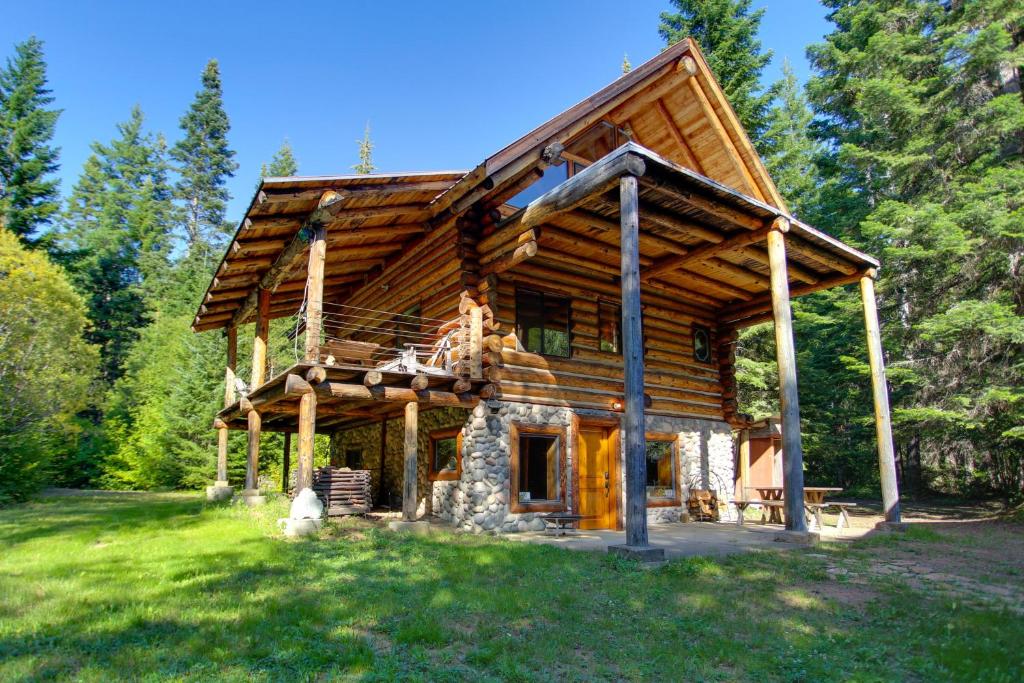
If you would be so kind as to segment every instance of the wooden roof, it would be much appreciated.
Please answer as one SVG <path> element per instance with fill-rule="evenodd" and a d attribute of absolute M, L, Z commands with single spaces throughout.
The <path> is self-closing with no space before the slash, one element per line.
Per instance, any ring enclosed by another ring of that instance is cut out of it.
<path fill-rule="evenodd" d="M 469 172 L 450 172 L 281 178 L 269 178 L 262 182 L 199 308 L 193 327 L 197 332 L 249 321 L 253 290 L 269 278 L 284 256 L 295 257 L 294 240 L 327 191 L 340 193 L 342 200 L 331 204 L 324 297 L 328 299 L 365 280 L 373 269 L 396 257 L 409 242 L 455 218 L 475 203 L 500 205 L 549 166 L 544 150 L 567 143 L 602 120 L 624 129 L 657 167 L 673 169 L 674 183 L 690 183 L 708 200 L 739 206 L 754 221 L 787 215 L 794 228 L 790 257 L 796 274 L 806 281 L 828 277 L 848 269 L 878 266 L 876 261 L 793 219 L 695 43 L 683 40 L 501 150 Z M 683 202 L 652 198 L 658 193 L 647 188 L 644 194 L 653 204 L 641 214 L 649 245 L 657 242 L 663 246 L 643 254 L 653 266 L 672 256 L 672 241 L 676 241 L 675 253 L 702 248 L 700 225 L 724 239 L 736 226 L 716 225 L 718 219 Z M 704 260 L 692 259 L 686 268 L 667 271 L 656 280 L 674 286 L 688 275 L 713 279 L 727 273 L 738 279 L 723 291 L 758 290 L 765 271 L 746 246 L 713 258 L 717 271 Z M 290 315 L 302 304 L 306 261 L 298 257 L 280 284 L 274 277 L 271 316 Z M 598 241 L 610 239 L 593 228 L 594 220 L 614 220 L 613 203 L 597 201 L 587 209 L 592 220 L 576 226 L 583 234 Z M 666 221 L 654 220 L 659 211 L 692 219 L 689 233 L 665 229 Z M 572 226 L 573 214 L 565 214 L 555 222 Z"/>

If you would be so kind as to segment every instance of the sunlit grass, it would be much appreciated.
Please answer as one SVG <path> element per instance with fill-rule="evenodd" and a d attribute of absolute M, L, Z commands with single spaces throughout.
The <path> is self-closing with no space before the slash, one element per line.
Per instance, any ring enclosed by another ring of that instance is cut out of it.
<path fill-rule="evenodd" d="M 0 512 L 0 680 L 46 679 L 96 681 L 127 679 L 301 680 L 311 678 L 373 680 L 753 679 L 770 680 L 1010 680 L 1023 664 L 1017 643 L 1024 641 L 1024 628 L 1018 615 L 936 599 L 882 580 L 868 601 L 846 605 L 825 571 L 826 557 L 848 555 L 847 548 L 749 554 L 720 560 L 690 558 L 648 571 L 620 558 L 464 535 L 438 534 L 427 537 L 397 535 L 351 519 L 325 529 L 318 538 L 290 541 L 279 536 L 276 521 L 288 508 L 282 499 L 254 511 L 241 506 L 207 506 L 191 494 L 159 494 L 53 498 Z"/>

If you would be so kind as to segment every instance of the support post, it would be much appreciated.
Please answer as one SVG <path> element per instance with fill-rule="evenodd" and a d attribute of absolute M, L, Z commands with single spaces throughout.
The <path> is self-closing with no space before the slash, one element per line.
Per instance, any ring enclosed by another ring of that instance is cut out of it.
<path fill-rule="evenodd" d="M 385 477 L 387 426 L 387 418 L 385 417 L 380 420 L 380 430 L 379 437 L 380 441 L 379 448 L 379 470 L 378 493 L 378 505 L 386 505 L 390 507 L 390 502 L 387 497 Z"/>
<path fill-rule="evenodd" d="M 258 478 L 259 466 L 259 456 L 262 420 L 260 414 L 255 410 L 250 410 L 247 415 L 248 434 L 245 488 L 242 494 L 246 503 L 250 505 L 257 505 L 265 502 L 264 497 L 260 495 Z"/>
<path fill-rule="evenodd" d="M 470 311 L 470 333 L 469 340 L 470 350 L 470 377 L 473 379 L 481 379 L 483 375 L 482 364 L 483 338 L 483 310 L 478 306 L 474 306 Z"/>
<path fill-rule="evenodd" d="M 739 458 L 740 480 L 740 490 L 736 492 L 737 497 L 746 501 L 746 490 L 750 485 L 750 439 L 749 441 L 750 431 L 748 426 L 740 430 L 739 437 Z"/>
<path fill-rule="evenodd" d="M 307 271 L 306 302 L 305 360 L 319 362 L 320 337 L 322 329 L 323 307 L 323 286 L 326 250 L 326 228 L 321 224 L 317 224 L 314 229 L 313 237 L 310 243 L 309 258 Z"/>
<path fill-rule="evenodd" d="M 317 399 L 314 391 L 302 395 L 299 402 L 298 423 L 298 455 L 295 491 L 296 495 L 307 488 L 311 488 L 313 483 L 313 467 L 315 428 Z"/>
<path fill-rule="evenodd" d="M 418 402 L 408 402 L 405 407 L 404 469 L 403 488 L 403 522 L 416 522 L 417 512 L 418 443 Z"/>
<path fill-rule="evenodd" d="M 626 541 L 625 546 L 610 546 L 608 551 L 647 561 L 659 561 L 664 559 L 664 549 L 650 547 L 648 535 L 646 500 L 646 466 L 644 392 L 644 353 L 642 333 L 639 261 L 639 203 L 637 178 L 631 174 L 620 177 L 621 297 L 624 379 L 624 406 L 623 427 L 624 431 L 626 507 L 625 515 Z"/>
<path fill-rule="evenodd" d="M 254 391 L 266 381 L 267 345 L 269 332 L 271 291 L 263 289 L 259 289 L 258 304 L 253 349 L 250 391 Z"/>
<path fill-rule="evenodd" d="M 233 494 L 233 490 L 230 486 L 228 480 L 227 465 L 229 438 L 229 428 L 225 425 L 218 428 L 218 446 L 215 484 L 207 489 L 207 499 L 216 501 L 229 499 Z M 228 407 L 236 400 L 235 383 L 235 373 L 237 358 L 237 328 L 229 325 L 226 329 L 227 352 L 225 379 L 224 407 Z"/>
<path fill-rule="evenodd" d="M 290 475 L 291 443 L 291 432 L 284 432 L 283 454 L 282 465 L 282 471 L 281 492 L 287 494 Z"/>
<path fill-rule="evenodd" d="M 883 353 L 874 287 L 874 270 L 870 270 L 861 278 L 860 285 L 865 321 L 866 334 L 873 395 L 880 476 L 885 522 L 892 524 L 900 524 L 901 518 L 898 487 L 887 384 L 885 374 Z"/>
<path fill-rule="evenodd" d="M 807 525 L 804 513 L 804 490 L 803 461 L 795 351 L 787 269 L 784 233 L 789 229 L 788 221 L 778 219 L 767 239 L 770 273 L 771 295 L 779 379 L 784 475 L 785 524 L 788 530 L 807 533 Z"/>
<path fill-rule="evenodd" d="M 262 385 L 266 379 L 267 342 L 269 332 L 271 291 L 264 289 L 258 289 L 257 317 L 255 323 L 250 391 Z M 261 430 L 262 421 L 261 416 L 256 410 L 250 410 L 247 415 L 248 435 L 245 489 L 242 494 L 249 505 L 261 504 L 265 500 L 259 493 L 259 461 Z"/>

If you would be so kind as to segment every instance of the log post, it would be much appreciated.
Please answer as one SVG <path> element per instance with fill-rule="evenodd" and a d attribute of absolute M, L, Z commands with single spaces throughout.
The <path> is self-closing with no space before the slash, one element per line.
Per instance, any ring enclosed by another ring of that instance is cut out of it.
<path fill-rule="evenodd" d="M 316 412 L 317 399 L 314 391 L 302 395 L 299 402 L 298 423 L 298 456 L 295 491 L 297 494 L 306 488 L 311 488 L 313 483 L 313 464 Z"/>
<path fill-rule="evenodd" d="M 253 349 L 250 391 L 254 391 L 266 381 L 267 344 L 269 332 L 271 291 L 264 289 L 259 289 L 258 296 L 257 316 L 255 323 L 255 333 Z"/>
<path fill-rule="evenodd" d="M 405 404 L 405 412 L 404 465 L 402 516 L 404 522 L 415 522 L 417 515 L 418 437 L 418 402 L 412 401 Z"/>
<path fill-rule="evenodd" d="M 284 435 L 282 471 L 281 492 L 287 495 L 290 471 L 291 445 L 291 432 L 285 432 Z"/>
<path fill-rule="evenodd" d="M 483 375 L 482 363 L 483 341 L 483 311 L 479 306 L 475 306 L 470 311 L 470 336 L 469 334 L 470 376 L 473 379 L 481 379 Z"/>
<path fill-rule="evenodd" d="M 258 504 L 264 502 L 259 493 L 259 484 L 258 480 L 260 443 L 262 422 L 260 413 L 255 410 L 250 410 L 247 414 L 248 433 L 245 489 L 242 494 L 248 504 Z"/>
<path fill-rule="evenodd" d="M 326 229 L 322 224 L 318 224 L 314 229 L 313 237 L 310 245 L 306 293 L 305 360 L 318 362 L 322 327 L 323 307 L 323 286 L 326 250 Z"/>
<path fill-rule="evenodd" d="M 871 270 L 860 279 L 860 287 L 865 320 L 866 335 L 872 386 L 880 476 L 885 522 L 897 524 L 901 522 L 901 517 L 888 393 L 884 364 L 883 352 L 874 286 L 874 270 Z"/>
<path fill-rule="evenodd" d="M 803 460 L 795 351 L 787 269 L 784 233 L 788 230 L 788 222 L 780 219 L 776 221 L 767 239 L 770 273 L 772 306 L 779 378 L 784 480 L 785 520 L 787 529 L 799 532 L 807 532 L 807 526 L 804 511 L 804 491 Z"/>
<path fill-rule="evenodd" d="M 237 361 L 237 328 L 230 326 L 226 329 L 227 347 L 227 360 L 225 372 L 225 384 L 224 407 L 228 407 L 236 401 L 235 380 L 235 372 Z M 227 463 L 228 445 L 228 430 L 226 426 L 218 430 L 217 480 L 215 486 L 228 487 Z"/>
<path fill-rule="evenodd" d="M 624 378 L 624 415 L 622 421 L 624 431 L 626 507 L 625 515 L 626 541 L 625 546 L 610 546 L 609 551 L 648 561 L 663 560 L 664 551 L 649 546 L 646 501 L 646 471 L 644 373 L 644 351 L 642 333 L 639 261 L 639 203 L 637 178 L 631 174 L 620 177 L 621 298 Z"/>
<path fill-rule="evenodd" d="M 736 496 L 742 500 L 746 500 L 746 490 L 750 483 L 750 427 L 745 427 L 739 431 L 739 459 L 740 481 L 740 490 L 736 492 Z"/>

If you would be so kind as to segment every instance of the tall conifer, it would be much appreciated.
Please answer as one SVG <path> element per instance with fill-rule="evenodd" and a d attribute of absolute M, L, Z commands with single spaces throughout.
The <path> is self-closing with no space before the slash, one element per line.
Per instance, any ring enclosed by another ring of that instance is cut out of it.
<path fill-rule="evenodd" d="M 38 231 L 49 225 L 51 220 L 59 211 L 59 184 L 54 175 L 58 168 L 59 150 L 51 144 L 60 110 L 49 107 L 54 101 L 48 88 L 42 42 L 34 36 L 15 47 L 15 54 L 0 71 L 0 226 L 11 230 L 27 244 L 39 238 Z"/>
<path fill-rule="evenodd" d="M 353 166 L 357 174 L 371 174 L 377 169 L 372 160 L 373 144 L 370 137 L 370 126 L 367 122 L 364 132 L 364 136 L 362 140 L 358 141 L 359 147 L 359 163 Z"/>

